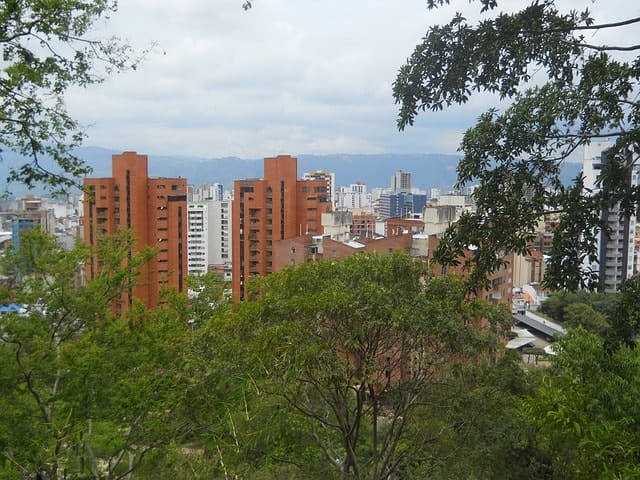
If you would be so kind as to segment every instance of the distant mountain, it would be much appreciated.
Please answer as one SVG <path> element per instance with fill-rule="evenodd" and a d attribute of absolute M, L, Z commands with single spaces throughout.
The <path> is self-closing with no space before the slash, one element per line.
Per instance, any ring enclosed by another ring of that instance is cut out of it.
<path fill-rule="evenodd" d="M 347 154 L 315 155 L 297 154 L 299 175 L 313 170 L 325 170 L 335 173 L 337 186 L 341 186 L 361 182 L 372 188 L 389 186 L 391 177 L 396 171 L 401 169 L 412 173 L 412 185 L 428 190 L 433 187 L 438 187 L 445 191 L 451 188 L 456 180 L 456 167 L 460 156 L 440 154 Z M 149 175 L 157 177 L 185 177 L 189 184 L 198 185 L 217 182 L 231 188 L 234 180 L 245 178 L 259 178 L 263 176 L 263 159 L 241 159 L 236 157 L 214 158 L 209 159 L 198 157 L 149 155 Z M 76 153 L 94 168 L 93 177 L 111 176 L 111 155 L 120 152 L 97 147 L 81 147 Z M 3 155 L 3 160 L 0 164 L 0 179 L 6 177 L 9 167 L 18 164 L 23 160 L 18 156 L 9 152 Z M 563 169 L 563 179 L 566 183 L 580 171 L 581 164 L 567 163 Z M 16 195 L 24 194 L 26 189 L 13 184 L 10 189 Z"/>

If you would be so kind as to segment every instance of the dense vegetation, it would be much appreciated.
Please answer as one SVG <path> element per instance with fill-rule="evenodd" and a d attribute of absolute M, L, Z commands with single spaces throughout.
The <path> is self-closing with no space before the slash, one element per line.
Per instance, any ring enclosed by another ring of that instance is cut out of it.
<path fill-rule="evenodd" d="M 123 234 L 102 242 L 103 274 L 85 286 L 77 286 L 78 270 L 91 251 L 81 244 L 68 253 L 48 237 L 36 232 L 24 236 L 20 249 L 5 258 L 2 303 L 19 302 L 27 312 L 0 316 L 0 477 L 8 479 L 227 478 L 342 478 L 347 479 L 420 478 L 629 478 L 639 474 L 640 350 L 610 343 L 578 326 L 562 339 L 560 352 L 550 368 L 524 369 L 519 355 L 502 351 L 502 340 L 511 317 L 505 308 L 467 299 L 465 284 L 456 278 L 431 278 L 424 266 L 403 255 L 360 255 L 338 262 L 330 261 L 308 264 L 260 279 L 252 285 L 252 299 L 239 305 L 226 304 L 215 276 L 190 280 L 200 297 L 192 299 L 168 291 L 163 305 L 149 312 L 138 307 L 116 317 L 111 302 L 134 277 L 136 268 L 152 251 L 125 261 L 131 238 Z"/>

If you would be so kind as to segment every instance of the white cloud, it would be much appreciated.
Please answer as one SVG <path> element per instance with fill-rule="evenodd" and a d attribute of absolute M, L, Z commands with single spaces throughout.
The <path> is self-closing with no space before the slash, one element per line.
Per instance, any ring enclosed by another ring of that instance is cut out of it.
<path fill-rule="evenodd" d="M 483 96 L 464 107 L 419 117 L 415 127 L 401 133 L 396 130 L 396 109 L 390 92 L 397 71 L 430 24 L 447 22 L 454 7 L 428 11 L 424 0 L 393 2 L 386 0 L 256 0 L 248 13 L 241 8 L 242 0 L 122 0 L 119 11 L 108 21 L 100 24 L 100 34 L 117 34 L 142 50 L 155 41 L 158 45 L 138 70 L 111 77 L 102 84 L 71 92 L 67 102 L 72 113 L 90 127 L 88 144 L 118 149 L 132 149 L 151 154 L 186 154 L 208 156 L 239 156 L 257 158 L 279 153 L 295 153 L 455 152 L 462 133 L 494 99 Z M 479 6 L 464 2 L 455 5 L 466 10 Z M 591 7 L 603 8 L 603 1 Z"/>

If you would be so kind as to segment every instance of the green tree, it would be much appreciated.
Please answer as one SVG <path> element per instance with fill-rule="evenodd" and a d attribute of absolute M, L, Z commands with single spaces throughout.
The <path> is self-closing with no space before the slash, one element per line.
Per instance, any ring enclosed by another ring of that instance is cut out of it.
<path fill-rule="evenodd" d="M 608 320 L 611 325 L 611 335 L 609 341 L 615 345 L 624 344 L 632 348 L 636 346 L 636 337 L 640 328 L 640 277 L 637 275 L 623 282 L 620 288 L 615 311 L 610 315 Z"/>
<path fill-rule="evenodd" d="M 446 264 L 458 262 L 470 245 L 476 246 L 466 263 L 476 287 L 485 286 L 488 273 L 500 267 L 504 250 L 526 253 L 534 237 L 538 220 L 551 213 L 560 214 L 560 223 L 555 232 L 552 254 L 545 279 L 547 285 L 556 289 L 595 288 L 599 273 L 587 265 L 597 262 L 594 240 L 606 226 L 602 224 L 600 209 L 620 202 L 623 217 L 635 213 L 640 195 L 639 187 L 627 181 L 640 153 L 640 104 L 636 99 L 640 77 L 640 61 L 635 53 L 640 49 L 639 45 L 612 45 L 594 42 L 594 33 L 634 27 L 640 22 L 638 17 L 599 25 L 587 9 L 560 12 L 552 0 L 536 1 L 514 13 L 499 12 L 497 0 L 480 0 L 481 20 L 475 25 L 458 12 L 447 25 L 431 27 L 399 73 L 394 84 L 394 97 L 400 105 L 398 124 L 401 130 L 411 125 L 421 110 L 438 111 L 455 104 L 465 104 L 475 93 L 488 92 L 510 102 L 504 110 L 493 108 L 481 115 L 477 123 L 465 133 L 460 149 L 463 155 L 458 167 L 458 185 L 479 184 L 474 193 L 477 212 L 463 214 L 456 226 L 446 234 L 437 253 L 439 261 Z M 585 196 L 582 177 L 566 188 L 559 179 L 562 163 L 575 151 L 592 140 L 601 138 L 616 139 L 608 154 L 609 160 L 599 178 L 604 194 Z M 429 9 L 448 4 L 449 0 L 428 0 Z"/>
<path fill-rule="evenodd" d="M 558 342 L 559 352 L 551 368 L 543 372 L 537 392 L 527 401 L 527 410 L 529 417 L 537 426 L 537 445 L 549 458 L 550 478 L 601 479 L 636 478 L 640 477 L 640 430 L 638 422 L 639 404 L 637 400 L 640 384 L 638 373 L 640 357 L 638 350 L 623 346 L 612 351 L 607 350 L 604 340 L 579 327 L 571 330 Z"/>
<path fill-rule="evenodd" d="M 169 441 L 173 425 L 170 413 L 173 385 L 173 365 L 179 363 L 180 341 L 188 332 L 185 324 L 174 320 L 179 317 L 161 312 L 129 312 L 127 318 L 117 319 L 112 316 L 112 302 L 135 278 L 137 266 L 146 261 L 151 253 L 146 251 L 129 259 L 132 236 L 125 233 L 103 239 L 96 253 L 103 262 L 103 268 L 99 276 L 86 285 L 79 285 L 83 263 L 95 253 L 80 243 L 69 252 L 58 245 L 55 238 L 33 231 L 22 236 L 19 250 L 9 252 L 4 261 L 3 272 L 12 282 L 7 285 L 4 301 L 11 300 L 23 305 L 27 311 L 21 315 L 7 314 L 0 319 L 0 410 L 0 477 L 9 479 L 38 478 L 51 480 L 77 478 L 112 479 L 122 478 L 140 466 L 150 452 Z"/>
<path fill-rule="evenodd" d="M 594 310 L 591 306 L 580 303 L 575 303 L 568 306 L 565 311 L 566 326 L 573 327 L 581 326 L 585 329 L 601 337 L 606 337 L 608 334 L 611 328 L 604 315 Z"/>
<path fill-rule="evenodd" d="M 441 436 L 437 414 L 422 412 L 426 404 L 442 406 L 434 387 L 464 366 L 493 361 L 496 345 L 510 317 L 506 309 L 467 299 L 462 282 L 452 279 L 429 279 L 424 265 L 404 255 L 361 254 L 338 262 L 327 261 L 307 264 L 262 278 L 249 287 L 252 300 L 240 304 L 225 332 L 215 331 L 224 342 L 210 347 L 217 352 L 214 364 L 226 371 L 208 373 L 220 390 L 231 382 L 237 400 L 243 395 L 241 415 L 225 414 L 218 402 L 220 425 L 227 421 L 226 441 L 217 438 L 217 447 L 228 445 L 232 456 L 246 448 L 244 467 L 264 472 L 295 468 L 298 476 L 367 479 L 382 479 L 408 471 L 411 465 L 434 463 L 434 445 Z M 236 366 L 218 360 L 231 357 Z M 230 356 L 229 346 L 242 349 Z"/>
<path fill-rule="evenodd" d="M 493 365 L 477 366 L 466 370 L 456 377 L 456 381 L 439 387 L 442 392 L 442 401 L 447 403 L 447 408 L 438 410 L 440 424 L 446 433 L 438 445 L 441 461 L 429 472 L 415 478 L 452 479 L 506 479 L 545 478 L 550 461 L 547 453 L 540 449 L 536 441 L 537 426 L 528 416 L 525 408 L 526 402 L 536 391 L 537 370 L 529 371 L 523 370 L 520 352 L 508 351 Z"/>
<path fill-rule="evenodd" d="M 84 86 L 101 81 L 107 73 L 136 67 L 141 57 L 135 58 L 130 47 L 116 38 L 97 40 L 91 35 L 94 24 L 116 10 L 117 2 L 112 0 L 67 0 L 51 1 L 29 0 L 7 0 L 0 3 L 0 47 L 3 63 L 0 73 L 0 146 L 29 157 L 28 162 L 10 171 L 9 180 L 22 182 L 29 186 L 41 183 L 58 193 L 74 185 L 75 179 L 90 172 L 89 166 L 73 155 L 73 148 L 79 145 L 84 135 L 78 124 L 67 112 L 64 105 L 64 94 L 72 85 Z M 54 167 L 49 167 L 45 161 L 46 156 L 53 159 Z"/>

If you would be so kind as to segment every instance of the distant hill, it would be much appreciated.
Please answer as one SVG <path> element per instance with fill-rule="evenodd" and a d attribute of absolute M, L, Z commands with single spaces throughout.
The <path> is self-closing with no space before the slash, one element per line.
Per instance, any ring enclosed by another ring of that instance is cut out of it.
<path fill-rule="evenodd" d="M 325 170 L 335 173 L 338 187 L 361 181 L 371 189 L 377 187 L 389 187 L 392 174 L 401 169 L 412 173 L 412 185 L 428 190 L 433 187 L 438 187 L 445 191 L 451 188 L 456 180 L 456 168 L 459 157 L 455 155 L 435 154 L 349 154 L 314 155 L 298 154 L 298 169 L 300 177 L 305 172 L 317 170 Z M 244 178 L 259 178 L 263 176 L 263 159 L 241 159 L 236 157 L 214 158 L 207 159 L 198 157 L 149 155 L 149 175 L 159 177 L 180 177 L 187 178 L 189 184 L 199 185 L 216 182 L 221 183 L 231 188 L 234 180 Z M 120 152 L 97 147 L 81 147 L 76 153 L 95 169 L 92 176 L 97 177 L 111 176 L 111 155 Z M 18 164 L 23 160 L 18 156 L 9 152 L 4 154 L 0 168 L 0 179 L 6 177 L 9 167 Z M 567 163 L 563 171 L 563 179 L 566 183 L 580 171 L 581 164 Z M 24 194 L 27 190 L 19 185 L 12 185 L 10 189 L 16 195 Z"/>

